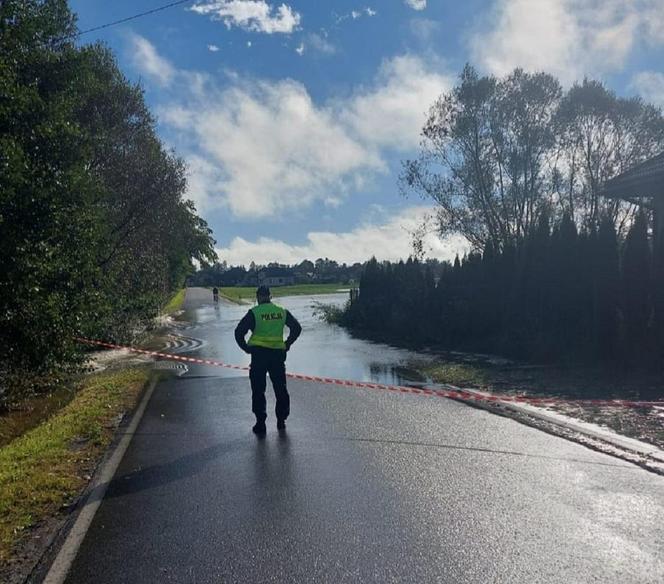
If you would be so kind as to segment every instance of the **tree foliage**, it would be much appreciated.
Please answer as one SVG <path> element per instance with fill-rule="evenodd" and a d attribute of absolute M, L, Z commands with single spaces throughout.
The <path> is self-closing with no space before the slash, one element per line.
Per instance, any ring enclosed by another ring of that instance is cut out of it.
<path fill-rule="evenodd" d="M 624 235 L 634 215 L 634 206 L 601 198 L 598 191 L 606 179 L 660 152 L 664 146 L 664 117 L 659 109 L 636 98 L 619 98 L 599 82 L 587 80 L 564 91 L 554 77 L 544 73 L 526 73 L 519 68 L 501 80 L 491 76 L 481 77 L 471 66 L 465 66 L 456 87 L 439 98 L 431 107 L 423 131 L 422 150 L 416 159 L 405 161 L 401 181 L 403 192 L 416 193 L 436 203 L 441 234 L 462 233 L 475 249 L 482 250 L 490 242 L 498 250 L 514 244 L 537 228 L 540 215 L 545 214 L 558 222 L 566 212 L 578 227 L 595 230 L 606 214 L 616 222 L 619 234 Z"/>
<path fill-rule="evenodd" d="M 481 249 L 489 242 L 500 250 L 529 234 L 549 200 L 544 185 L 547 178 L 545 171 L 555 142 L 552 123 L 562 92 L 559 82 L 547 74 L 530 74 L 519 70 L 502 80 L 491 77 L 479 77 L 472 67 L 467 66 L 462 73 L 459 85 L 438 99 L 431 108 L 423 133 L 424 138 L 420 158 L 405 162 L 402 183 L 407 190 L 411 189 L 438 203 L 440 228 L 443 233 L 461 232 L 474 246 Z"/>
<path fill-rule="evenodd" d="M 554 122 L 557 139 L 557 153 L 552 173 L 554 190 L 561 209 L 570 214 L 578 225 L 590 229 L 597 228 L 603 217 L 608 216 L 616 223 L 620 235 L 625 235 L 633 216 L 634 208 L 626 203 L 601 197 L 599 192 L 604 182 L 611 177 L 660 152 L 664 144 L 664 121 L 660 110 L 638 98 L 619 98 L 600 82 L 586 79 L 582 83 L 572 86 L 560 102 Z"/>
<path fill-rule="evenodd" d="M 428 266 L 415 260 L 397 263 L 371 261 L 366 264 L 360 282 L 360 292 L 349 305 L 341 320 L 345 325 L 376 335 L 425 344 L 435 344 L 449 349 L 486 352 L 548 362 L 600 363 L 614 366 L 637 367 L 661 367 L 661 355 L 658 351 L 656 281 L 650 278 L 652 259 L 644 215 L 639 215 L 629 231 L 626 240 L 620 245 L 613 223 L 605 218 L 597 232 L 578 231 L 569 214 L 552 227 L 545 216 L 531 237 L 501 251 L 488 246 L 483 253 L 473 252 L 452 264 L 443 264 L 435 279 Z M 530 257 L 524 269 L 516 257 Z"/>
<path fill-rule="evenodd" d="M 636 98 L 619 98 L 599 82 L 586 80 L 566 90 L 550 75 L 516 70 L 504 78 L 482 77 L 469 65 L 462 72 L 457 86 L 434 102 L 424 127 L 420 157 L 405 162 L 400 182 L 405 193 L 414 192 L 436 203 L 440 234 L 461 233 L 471 245 L 471 252 L 440 272 L 435 286 L 418 263 L 392 264 L 368 263 L 364 271 L 359 296 L 352 302 L 343 319 L 353 327 L 441 344 L 450 348 L 489 351 L 534 359 L 660 366 L 664 348 L 664 242 L 650 238 L 651 217 L 646 209 L 600 196 L 605 180 L 664 150 L 664 117 L 661 110 Z"/>
<path fill-rule="evenodd" d="M 313 262 L 306 259 L 297 264 L 289 265 L 272 262 L 265 266 L 252 263 L 248 269 L 243 266 L 229 266 L 225 261 L 200 269 L 187 280 L 192 286 L 257 286 L 260 281 L 259 274 L 265 270 L 269 271 L 272 268 L 285 269 L 287 273 L 293 277 L 294 281 L 298 284 L 352 283 L 357 282 L 362 271 L 362 264 L 358 263 L 349 265 L 325 258 L 318 258 Z"/>
<path fill-rule="evenodd" d="M 76 23 L 64 0 L 7 0 L 0 4 L 0 302 L 1 400 L 8 398 L 8 388 L 29 371 L 34 376 L 47 375 L 76 363 L 80 352 L 72 337 L 82 334 L 128 339 L 139 323 L 153 316 L 172 290 L 182 284 L 195 259 L 203 263 L 215 259 L 210 231 L 184 196 L 186 185 L 184 164 L 161 145 L 140 88 L 127 82 L 110 51 L 101 45 L 77 47 L 71 42 Z"/>

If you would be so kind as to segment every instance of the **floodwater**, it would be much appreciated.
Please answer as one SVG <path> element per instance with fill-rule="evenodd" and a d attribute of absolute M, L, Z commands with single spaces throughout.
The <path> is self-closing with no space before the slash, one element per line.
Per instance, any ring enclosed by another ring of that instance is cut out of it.
<path fill-rule="evenodd" d="M 416 373 L 408 369 L 408 363 L 417 360 L 422 361 L 422 354 L 353 337 L 343 328 L 323 322 L 314 314 L 316 303 L 341 305 L 347 301 L 348 293 L 286 297 L 275 299 L 276 303 L 288 309 L 298 320 L 303 328 L 303 333 L 288 354 L 287 365 L 288 372 L 390 384 L 400 384 L 422 380 Z M 181 324 L 174 332 L 182 337 L 173 344 L 172 350 L 236 365 L 248 365 L 250 357 L 241 351 L 235 343 L 233 332 L 236 325 L 250 307 L 221 302 L 216 306 L 202 294 L 207 296 L 208 292 L 201 289 L 188 289 L 188 300 Z M 210 375 L 237 376 L 238 371 L 219 369 L 209 373 Z"/>
<path fill-rule="evenodd" d="M 494 356 L 469 353 L 418 350 L 414 351 L 354 337 L 346 329 L 323 322 L 315 313 L 316 304 L 344 305 L 348 298 L 348 292 L 332 294 L 276 298 L 275 302 L 287 308 L 303 326 L 302 336 L 288 354 L 287 367 L 289 372 L 389 384 L 405 384 L 430 381 L 411 369 L 413 364 L 448 363 L 475 366 L 486 374 L 489 387 L 499 393 L 528 393 L 574 399 L 606 398 L 625 399 L 662 399 L 664 393 L 662 380 L 627 376 L 625 383 L 607 379 L 608 374 L 597 377 L 593 370 L 573 369 L 569 371 L 526 365 Z M 217 306 L 212 301 L 211 291 L 201 288 L 190 288 L 187 292 L 186 310 L 173 332 L 177 335 L 168 349 L 172 352 L 185 352 L 190 355 L 219 360 L 226 363 L 247 366 L 250 358 L 238 348 L 234 340 L 233 332 L 237 323 L 251 306 L 233 304 L 223 299 Z M 238 371 L 217 369 L 204 375 L 238 376 Z"/>

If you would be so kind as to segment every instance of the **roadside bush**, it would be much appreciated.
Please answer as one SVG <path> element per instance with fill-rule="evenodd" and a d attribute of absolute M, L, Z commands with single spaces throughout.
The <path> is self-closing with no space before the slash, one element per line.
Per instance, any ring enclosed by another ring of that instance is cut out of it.
<path fill-rule="evenodd" d="M 215 259 L 211 232 L 186 198 L 185 164 L 161 144 L 140 87 L 127 82 L 109 49 L 100 45 L 74 46 L 75 19 L 64 0 L 6 0 L 0 4 L 0 364 L 0 408 L 21 393 L 30 392 L 81 364 L 81 350 L 72 337 L 80 334 L 128 341 L 138 325 L 153 316 L 193 269 L 193 258 L 204 264 Z"/>

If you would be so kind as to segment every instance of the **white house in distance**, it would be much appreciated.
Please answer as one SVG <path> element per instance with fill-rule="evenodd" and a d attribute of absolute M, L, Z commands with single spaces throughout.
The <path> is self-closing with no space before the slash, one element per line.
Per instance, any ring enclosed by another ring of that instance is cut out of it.
<path fill-rule="evenodd" d="M 257 276 L 259 286 L 260 285 L 264 285 L 270 287 L 286 286 L 295 284 L 295 272 L 289 268 L 281 267 L 268 267 L 260 271 Z"/>

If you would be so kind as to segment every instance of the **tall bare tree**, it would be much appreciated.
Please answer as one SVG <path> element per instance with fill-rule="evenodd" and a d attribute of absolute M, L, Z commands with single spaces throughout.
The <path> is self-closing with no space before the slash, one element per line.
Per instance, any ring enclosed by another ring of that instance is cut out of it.
<path fill-rule="evenodd" d="M 660 152 L 664 146 L 664 121 L 660 110 L 638 98 L 619 98 L 599 81 L 587 80 L 570 88 L 562 100 L 554 122 L 558 143 L 556 166 L 556 187 L 559 197 L 559 208 L 564 212 L 569 212 L 579 227 L 596 231 L 604 215 L 609 217 L 616 225 L 619 235 L 625 235 L 634 213 L 634 206 L 615 200 L 604 199 L 599 194 L 605 180 Z"/>
<path fill-rule="evenodd" d="M 481 78 L 472 67 L 466 66 L 461 74 L 459 85 L 436 101 L 431 108 L 424 128 L 420 154 L 417 159 L 405 161 L 400 183 L 404 192 L 415 192 L 437 203 L 439 226 L 442 234 L 453 232 L 463 234 L 474 247 L 483 248 L 490 242 L 496 249 L 501 249 L 525 236 L 535 228 L 542 211 L 550 205 L 551 191 L 549 177 L 555 142 L 552 121 L 562 95 L 561 87 L 555 78 L 544 73 L 530 74 L 518 69 L 501 81 L 491 76 Z"/>

